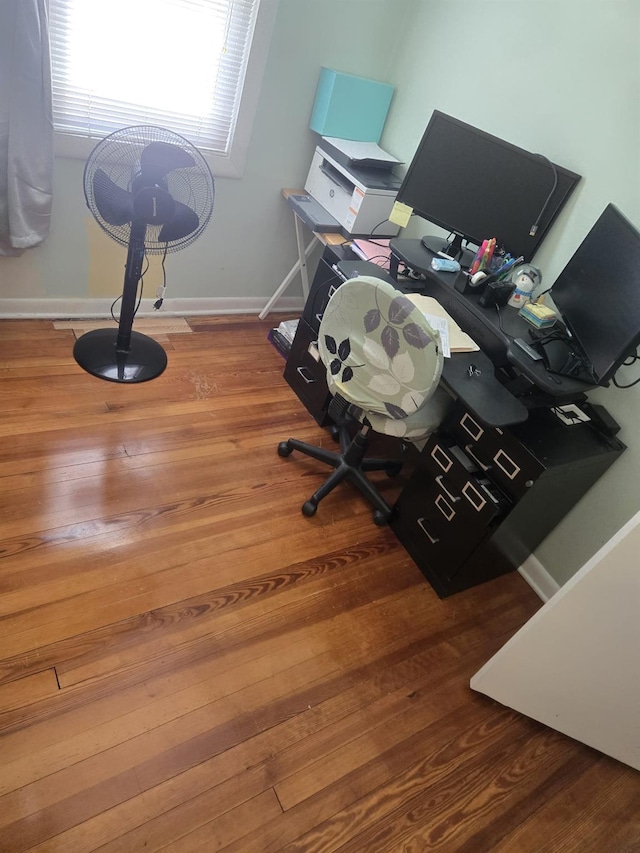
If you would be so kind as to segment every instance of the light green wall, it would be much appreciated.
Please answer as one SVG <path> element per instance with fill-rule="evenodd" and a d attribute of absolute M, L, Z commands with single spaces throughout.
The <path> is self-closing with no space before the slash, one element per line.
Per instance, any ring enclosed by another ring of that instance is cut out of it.
<path fill-rule="evenodd" d="M 410 160 L 434 107 L 530 150 L 537 151 L 584 176 L 536 257 L 549 286 L 608 202 L 613 201 L 640 228 L 640 4 L 635 0 L 588 0 L 422 0 L 415 5 L 415 20 L 407 31 L 390 79 L 398 88 L 381 143 L 398 157 Z M 640 442 L 636 425 L 640 420 L 640 386 L 631 390 L 603 389 L 590 396 L 606 405 L 622 426 L 621 437 L 629 449 L 537 550 L 536 556 L 559 583 L 563 583 L 640 508 Z M 434 232 L 423 220 L 410 225 L 416 233 Z M 619 372 L 626 382 L 640 374 L 637 366 Z"/>

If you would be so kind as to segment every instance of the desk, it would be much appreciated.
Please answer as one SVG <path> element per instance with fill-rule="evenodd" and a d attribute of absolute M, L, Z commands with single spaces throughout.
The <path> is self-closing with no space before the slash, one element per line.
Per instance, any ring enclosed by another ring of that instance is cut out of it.
<path fill-rule="evenodd" d="M 541 362 L 535 361 L 513 343 L 513 339 L 519 337 L 526 339 L 531 325 L 518 314 L 517 310 L 509 307 L 502 308 L 499 316 L 494 307 L 479 306 L 479 296 L 464 294 L 456 289 L 456 283 L 460 284 L 460 278 L 466 278 L 464 273 L 433 272 L 430 265 L 433 254 L 423 247 L 420 240 L 394 237 L 391 241 L 391 275 L 397 279 L 399 261 L 426 276 L 422 292 L 435 298 L 459 324 L 476 342 L 497 368 L 504 368 L 506 388 L 512 387 L 521 398 L 535 397 L 537 392 L 548 396 L 558 403 L 584 400 L 585 394 L 593 390 L 593 386 L 576 379 L 555 376 L 547 372 Z"/>
<path fill-rule="evenodd" d="M 394 507 L 390 527 L 439 596 L 447 596 L 519 567 L 535 548 L 624 450 L 624 445 L 613 436 L 603 435 L 588 422 L 567 426 L 547 407 L 527 408 L 495 376 L 496 361 L 504 371 L 513 364 L 509 357 L 511 323 L 525 323 L 511 310 L 504 330 L 489 323 L 478 306 L 467 307 L 463 295 L 454 290 L 455 274 L 435 274 L 430 268 L 431 254 L 415 245 L 420 241 L 392 239 L 392 269 L 397 273 L 399 259 L 427 275 L 427 285 L 418 285 L 437 298 L 465 331 L 472 335 L 487 352 L 455 353 L 445 361 L 441 382 L 456 400 L 441 427 L 431 435 Z M 316 345 L 321 318 L 332 291 L 344 282 L 337 270 L 349 251 L 346 247 L 326 246 L 284 371 L 285 379 L 320 425 L 330 423 L 327 412 L 329 397 L 325 366 L 320 362 Z M 469 363 L 480 369 L 480 376 L 467 374 Z M 567 380 L 583 392 L 584 383 Z"/>
<path fill-rule="evenodd" d="M 320 233 L 312 232 L 312 238 L 305 247 L 304 240 L 304 223 L 294 212 L 294 221 L 298 253 L 298 259 L 258 315 L 260 319 L 264 319 L 281 296 L 287 289 L 299 272 L 302 284 L 303 295 L 306 301 L 309 294 L 309 287 L 307 267 L 307 261 L 312 250 L 317 243 L 325 245 L 342 245 L 345 241 L 345 237 L 340 233 Z M 305 190 L 295 189 L 283 189 L 282 194 L 285 199 L 292 195 L 299 195 L 304 194 Z"/>

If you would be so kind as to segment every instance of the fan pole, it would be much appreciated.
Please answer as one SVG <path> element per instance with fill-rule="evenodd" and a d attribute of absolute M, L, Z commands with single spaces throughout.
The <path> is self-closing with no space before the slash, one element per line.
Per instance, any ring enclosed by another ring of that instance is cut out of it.
<path fill-rule="evenodd" d="M 131 336 L 138 295 L 138 286 L 142 273 L 145 249 L 146 223 L 133 221 L 132 225 L 126 263 L 118 331 L 116 342 L 116 352 L 129 354 L 131 346 Z"/>
<path fill-rule="evenodd" d="M 145 251 L 146 223 L 138 220 L 132 223 L 126 263 L 118 329 L 100 329 L 87 332 L 75 341 L 74 356 L 79 365 L 94 376 L 113 382 L 134 383 L 150 380 L 160 375 L 167 366 L 166 353 L 160 344 L 151 338 L 132 330 L 138 296 L 138 284 L 141 278 Z"/>

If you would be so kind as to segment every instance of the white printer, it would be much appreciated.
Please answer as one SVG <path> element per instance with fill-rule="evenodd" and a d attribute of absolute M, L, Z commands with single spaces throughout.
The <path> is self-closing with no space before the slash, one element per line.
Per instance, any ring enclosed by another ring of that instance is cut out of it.
<path fill-rule="evenodd" d="M 378 168 L 367 165 L 362 159 L 356 163 L 324 139 L 316 148 L 305 184 L 305 191 L 328 211 L 340 224 L 348 235 L 365 236 L 390 237 L 397 235 L 400 227 L 388 221 L 397 193 L 402 181 L 390 172 L 390 168 Z"/>

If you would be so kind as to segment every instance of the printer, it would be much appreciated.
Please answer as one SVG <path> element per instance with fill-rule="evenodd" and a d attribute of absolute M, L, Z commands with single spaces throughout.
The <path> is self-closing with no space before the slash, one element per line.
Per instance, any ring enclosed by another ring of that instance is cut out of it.
<path fill-rule="evenodd" d="M 377 168 L 341 155 L 340 151 L 324 140 L 316 147 L 305 185 L 304 190 L 335 218 L 348 236 L 370 236 L 373 231 L 376 237 L 392 237 L 398 234 L 399 227 L 388 220 L 402 180 L 393 175 L 390 168 Z"/>

